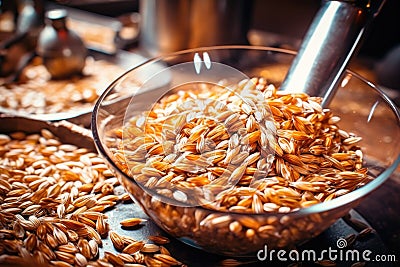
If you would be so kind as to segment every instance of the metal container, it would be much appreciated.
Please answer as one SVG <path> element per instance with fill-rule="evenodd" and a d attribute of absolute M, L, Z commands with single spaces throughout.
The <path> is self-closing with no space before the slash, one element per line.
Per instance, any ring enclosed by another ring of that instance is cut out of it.
<path fill-rule="evenodd" d="M 81 74 L 85 64 L 85 59 L 87 55 L 87 50 L 81 38 L 74 32 L 68 29 L 66 23 L 68 12 L 63 9 L 56 9 L 47 12 L 47 25 L 40 33 L 37 46 L 37 52 L 43 59 L 43 63 L 51 75 L 53 79 L 62 79 L 69 78 L 74 75 Z"/>
<path fill-rule="evenodd" d="M 291 66 L 283 83 L 280 89 L 290 92 L 305 92 L 310 95 L 323 97 L 322 105 L 325 106 L 331 101 L 342 78 L 346 68 L 352 57 L 359 50 L 360 44 L 373 20 L 379 13 L 386 0 L 378 0 L 371 2 L 356 1 L 330 0 L 328 1 L 323 1 L 321 6 L 303 40 L 302 44 L 294 61 Z"/>
<path fill-rule="evenodd" d="M 216 45 L 237 44 L 247 44 L 247 33 L 250 21 L 252 0 L 149 0 L 140 0 L 139 10 L 141 15 L 140 38 L 140 46 L 144 52 L 151 56 L 155 56 L 161 54 L 191 48 Z"/>

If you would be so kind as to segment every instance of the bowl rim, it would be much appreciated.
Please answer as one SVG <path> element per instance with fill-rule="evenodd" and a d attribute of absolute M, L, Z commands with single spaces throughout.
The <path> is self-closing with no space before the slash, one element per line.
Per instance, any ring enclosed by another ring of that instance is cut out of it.
<path fill-rule="evenodd" d="M 99 153 L 112 167 L 120 175 L 127 179 L 136 185 L 142 187 L 134 179 L 123 172 L 108 155 L 97 130 L 99 126 L 97 119 L 102 103 L 108 92 L 112 90 L 117 83 L 130 73 L 143 66 L 148 65 L 166 58 L 190 53 L 231 49 L 232 50 L 261 50 L 296 56 L 297 52 L 293 50 L 264 46 L 242 45 L 222 45 L 220 46 L 211 46 L 188 49 L 161 55 L 151 58 L 140 64 L 135 66 L 122 74 L 110 84 L 106 88 L 97 100 L 92 111 L 91 128 L 95 146 Z M 189 207 L 201 209 L 214 213 L 231 214 L 254 216 L 282 216 L 286 215 L 294 217 L 299 217 L 312 214 L 330 211 L 347 205 L 355 201 L 360 200 L 381 186 L 390 176 L 400 164 L 400 152 L 396 160 L 381 173 L 371 181 L 359 188 L 344 195 L 325 202 L 318 203 L 308 207 L 296 209 L 287 213 L 273 212 L 266 212 L 258 213 L 229 211 L 217 210 L 198 205 Z M 400 127 L 400 114 L 399 110 L 392 100 L 374 83 L 348 68 L 346 68 L 345 73 L 349 74 L 366 84 L 375 91 L 391 110 L 397 119 L 397 123 Z M 168 198 L 169 202 L 180 204 L 185 208 L 187 205 L 180 201 Z M 166 197 L 156 193 L 152 195 L 157 195 L 161 200 Z M 151 190 L 147 188 L 146 193 Z"/>

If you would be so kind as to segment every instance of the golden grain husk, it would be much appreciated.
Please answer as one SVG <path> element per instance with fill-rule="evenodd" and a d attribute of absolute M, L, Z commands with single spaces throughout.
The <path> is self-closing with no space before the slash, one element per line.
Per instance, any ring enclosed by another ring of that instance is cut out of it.
<path fill-rule="evenodd" d="M 0 211 L 1 223 L 4 228 L 0 229 L 1 249 L 0 264 L 20 264 L 28 262 L 46 266 L 68 267 L 73 266 L 123 266 L 124 262 L 139 266 L 145 266 L 144 255 L 139 252 L 145 245 L 144 241 L 137 241 L 137 246 L 133 244 L 133 240 L 126 236 L 120 236 L 114 231 L 110 231 L 105 210 L 122 202 L 127 202 L 131 200 L 128 194 L 114 195 L 114 188 L 119 185 L 118 180 L 109 173 L 100 157 L 96 154 L 86 149 L 72 145 L 61 143 L 48 129 L 43 129 L 40 134 L 26 134 L 22 132 L 16 132 L 9 135 L 0 134 Z M 120 251 L 127 251 L 136 255 L 106 253 L 99 259 L 99 247 L 108 233 L 116 249 Z M 129 219 L 121 222 L 121 225 L 132 225 L 145 222 L 145 219 Z M 167 239 L 160 237 L 155 237 L 154 242 L 167 243 Z M 150 244 L 144 251 L 155 251 L 154 245 Z"/>

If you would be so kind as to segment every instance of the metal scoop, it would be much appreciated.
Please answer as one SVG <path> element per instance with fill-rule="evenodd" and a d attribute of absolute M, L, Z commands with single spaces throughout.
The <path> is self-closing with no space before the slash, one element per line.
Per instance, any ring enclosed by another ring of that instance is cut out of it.
<path fill-rule="evenodd" d="M 332 0 L 328 1 L 323 1 L 322 5 L 304 38 L 301 46 L 281 86 L 281 90 L 292 92 L 304 92 L 312 96 L 319 96 L 323 98 L 322 106 L 328 105 L 335 93 L 335 92 L 348 63 L 359 47 L 362 39 L 367 29 L 384 4 L 386 0 L 347 0 L 337 1 Z"/>

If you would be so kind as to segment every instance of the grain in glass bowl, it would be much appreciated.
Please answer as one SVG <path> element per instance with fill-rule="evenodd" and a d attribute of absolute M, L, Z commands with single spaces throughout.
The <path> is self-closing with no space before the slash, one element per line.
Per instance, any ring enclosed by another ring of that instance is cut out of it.
<path fill-rule="evenodd" d="M 187 50 L 153 59 L 131 70 L 110 85 L 95 105 L 92 123 L 92 128 L 97 148 L 126 189 L 160 227 L 184 242 L 210 252 L 235 256 L 255 253 L 266 245 L 270 248 L 285 248 L 297 245 L 319 234 L 346 213 L 386 180 L 399 163 L 399 114 L 391 101 L 374 86 L 353 72 L 347 71 L 333 102 L 326 109 L 320 107 L 318 98 L 302 94 L 286 95 L 277 90 L 295 54 L 291 51 L 264 47 L 228 46 Z M 187 116 L 182 120 L 172 112 L 188 114 L 197 108 L 191 99 L 201 98 L 197 103 L 205 111 L 207 100 L 220 97 L 229 90 L 214 95 L 218 88 L 227 88 L 214 82 L 215 88 L 188 82 L 177 88 L 175 81 L 189 80 L 178 67 L 182 63 L 192 63 L 195 71 L 198 57 L 211 59 L 202 61 L 203 70 L 212 72 L 215 63 L 228 65 L 244 73 L 249 77 L 265 77 L 230 84 L 259 88 L 268 104 L 262 108 L 250 109 L 238 99 L 226 104 L 227 110 L 217 110 L 213 116 Z M 106 99 L 127 80 L 133 80 L 142 85 L 141 89 L 132 91 L 131 100 L 111 105 Z M 224 182 L 234 180 L 237 186 L 225 190 L 218 183 L 218 177 Z M 272 139 L 264 131 L 275 127 L 276 131 Z M 204 92 L 190 92 L 195 87 L 206 88 Z M 185 99 L 179 105 L 169 108 L 179 98 Z M 269 114 L 274 119 L 265 121 L 263 116 Z M 153 79 L 155 74 L 163 74 L 162 79 Z M 170 95 L 165 96 L 166 89 L 174 89 Z"/>

